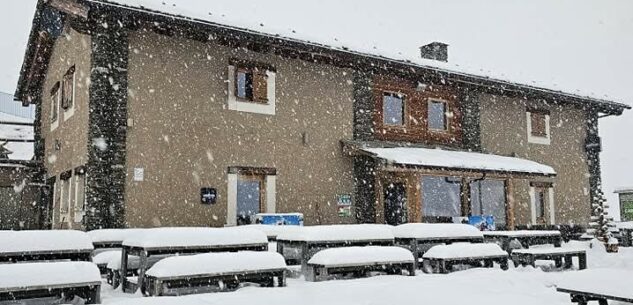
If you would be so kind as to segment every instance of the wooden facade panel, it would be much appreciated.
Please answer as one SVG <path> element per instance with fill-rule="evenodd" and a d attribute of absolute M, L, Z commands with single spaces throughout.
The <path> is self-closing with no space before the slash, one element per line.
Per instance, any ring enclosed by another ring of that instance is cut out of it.
<path fill-rule="evenodd" d="M 451 88 L 442 86 L 428 86 L 423 90 L 417 90 L 417 83 L 407 80 L 383 77 L 376 77 L 374 81 L 373 93 L 375 101 L 374 118 L 374 130 L 376 139 L 386 141 L 404 141 L 418 143 L 447 145 L 452 146 L 461 146 L 462 138 L 462 117 L 456 91 Z M 402 126 L 387 125 L 383 123 L 383 98 L 385 93 L 393 93 L 402 94 L 404 101 L 404 121 Z M 432 130 L 428 128 L 428 104 L 430 100 L 438 100 L 445 101 L 447 106 L 447 131 Z"/>

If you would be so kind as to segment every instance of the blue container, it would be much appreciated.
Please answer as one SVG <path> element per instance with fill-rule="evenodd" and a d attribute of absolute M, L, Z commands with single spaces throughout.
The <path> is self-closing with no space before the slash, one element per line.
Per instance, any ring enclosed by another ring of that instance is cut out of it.
<path fill-rule="evenodd" d="M 304 220 L 303 214 L 299 213 L 261 213 L 255 215 L 255 223 L 259 224 L 274 225 L 290 225 L 303 226 Z"/>
<path fill-rule="evenodd" d="M 490 215 L 478 216 L 480 215 L 473 215 L 468 218 L 469 224 L 470 224 L 478 228 L 479 230 L 484 231 L 492 231 L 496 230 L 496 224 L 495 226 L 494 216 Z"/>

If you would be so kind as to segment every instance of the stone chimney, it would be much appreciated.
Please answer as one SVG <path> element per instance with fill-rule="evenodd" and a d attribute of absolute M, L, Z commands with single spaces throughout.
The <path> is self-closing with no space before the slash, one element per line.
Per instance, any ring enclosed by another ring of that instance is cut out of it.
<path fill-rule="evenodd" d="M 422 58 L 446 62 L 448 61 L 448 44 L 440 42 L 434 42 L 420 47 L 421 55 Z"/>

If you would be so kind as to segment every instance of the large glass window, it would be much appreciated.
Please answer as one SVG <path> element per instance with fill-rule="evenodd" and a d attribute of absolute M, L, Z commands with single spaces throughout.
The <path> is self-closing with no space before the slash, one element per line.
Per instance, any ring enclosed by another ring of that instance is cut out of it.
<path fill-rule="evenodd" d="M 237 225 L 250 224 L 252 221 L 252 216 L 261 212 L 262 193 L 264 177 L 258 175 L 240 176 L 237 183 Z"/>
<path fill-rule="evenodd" d="M 501 180 L 490 180 L 486 179 L 486 180 L 471 182 L 471 209 L 472 215 L 476 215 L 487 216 L 492 215 L 496 225 L 505 225 L 506 221 L 506 205 L 505 182 Z"/>
<path fill-rule="evenodd" d="M 436 100 L 430 100 L 428 103 L 428 128 L 434 130 L 447 130 L 446 103 L 442 101 Z"/>
<path fill-rule="evenodd" d="M 386 92 L 383 96 L 383 124 L 388 125 L 404 125 L 404 115 L 405 111 L 404 98 L 401 94 L 394 93 L 390 93 Z"/>
<path fill-rule="evenodd" d="M 425 176 L 422 179 L 422 184 L 421 188 L 422 192 L 421 198 L 422 202 L 423 216 L 428 217 L 458 217 L 462 216 L 461 209 L 461 178 L 457 177 Z"/>

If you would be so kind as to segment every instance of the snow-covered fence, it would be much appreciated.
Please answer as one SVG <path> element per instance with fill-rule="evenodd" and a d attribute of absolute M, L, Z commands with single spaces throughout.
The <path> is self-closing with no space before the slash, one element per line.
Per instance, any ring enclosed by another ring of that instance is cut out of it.
<path fill-rule="evenodd" d="M 125 292 L 135 292 L 144 282 L 145 273 L 149 266 L 149 257 L 159 255 L 196 254 L 214 252 L 257 251 L 267 251 L 268 241 L 266 234 L 257 230 L 237 228 L 157 228 L 143 231 L 126 238 L 122 243 L 121 268 L 121 283 Z M 127 278 L 128 270 L 128 260 L 131 255 L 140 257 L 138 273 L 138 278 Z"/>
<path fill-rule="evenodd" d="M 283 257 L 279 253 L 269 252 L 242 251 L 234 253 L 211 253 L 188 256 L 169 257 L 158 262 L 146 272 L 145 284 L 141 286 L 143 294 L 151 296 L 177 295 L 208 292 L 215 290 L 234 289 L 244 282 L 256 283 L 266 287 L 275 287 L 275 281 L 278 287 L 285 286 L 286 265 Z"/>
<path fill-rule="evenodd" d="M 415 272 L 416 266 L 413 254 L 409 251 L 401 247 L 391 246 L 368 246 L 364 247 L 355 247 L 333 248 L 322 250 L 316 253 L 308 262 L 308 267 L 306 279 L 310 281 L 319 281 L 328 279 L 331 275 L 340 274 L 361 274 L 365 275 L 369 272 L 385 272 L 388 274 L 399 274 L 405 269 L 409 276 L 414 276 Z"/>
<path fill-rule="evenodd" d="M 86 233 L 80 231 L 66 230 L 51 230 L 45 231 L 35 230 L 33 231 L 0 231 L 0 262 L 46 261 L 55 260 L 90 261 L 93 248 L 92 242 Z"/>
<path fill-rule="evenodd" d="M 0 304 L 7 300 L 11 304 L 23 304 L 19 302 L 37 298 L 39 304 L 45 304 L 45 298 L 49 300 L 46 304 L 56 304 L 65 303 L 75 297 L 80 297 L 88 304 L 100 304 L 100 293 L 101 279 L 98 268 L 94 264 L 87 262 L 38 262 L 34 263 L 14 264 L 0 264 Z"/>
<path fill-rule="evenodd" d="M 449 244 L 458 242 L 481 243 L 485 240 L 482 232 L 472 225 L 462 224 L 451 224 L 439 223 L 435 224 L 427 223 L 409 223 L 396 226 L 393 228 L 396 244 L 400 246 L 408 249 L 413 253 L 416 258 L 416 263 L 426 251 L 435 245 L 442 244 Z"/>
<path fill-rule="evenodd" d="M 277 252 L 283 255 L 287 262 L 298 263 L 302 265 L 302 271 L 307 272 L 307 263 L 314 254 L 321 250 L 329 248 L 373 245 L 380 246 L 390 246 L 394 245 L 394 237 L 391 226 L 378 224 L 356 224 L 354 225 L 334 225 L 301 227 L 297 230 L 290 232 L 285 232 L 277 236 Z"/>

